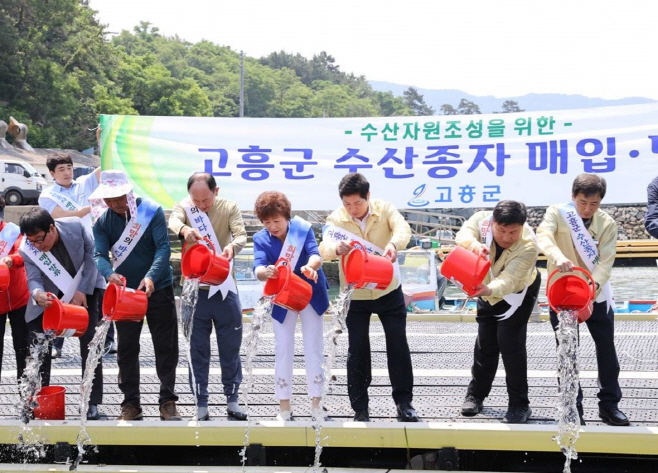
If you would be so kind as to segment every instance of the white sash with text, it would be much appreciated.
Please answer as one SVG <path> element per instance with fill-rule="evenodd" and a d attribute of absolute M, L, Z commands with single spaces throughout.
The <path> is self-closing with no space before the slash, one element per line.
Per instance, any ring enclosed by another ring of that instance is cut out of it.
<path fill-rule="evenodd" d="M 196 205 L 195 207 L 189 198 L 181 203 L 185 211 L 191 227 L 195 229 L 200 233 L 202 237 L 207 237 L 213 244 L 217 254 L 221 254 L 223 250 L 218 241 L 216 234 L 206 213 L 201 211 Z M 229 291 L 237 295 L 237 290 L 235 282 L 233 278 L 233 260 L 230 263 L 229 275 L 225 281 L 220 285 L 216 286 L 210 286 L 208 298 L 210 298 L 220 290 L 224 300 Z"/>
<path fill-rule="evenodd" d="M 69 303 L 73 297 L 79 285 L 84 267 L 84 262 L 80 267 L 74 279 L 68 272 L 62 268 L 57 259 L 53 256 L 51 252 L 42 252 L 35 247 L 24 237 L 20 248 L 34 263 L 57 287 L 63 294 L 61 301 L 65 303 Z"/>
<path fill-rule="evenodd" d="M 132 216 L 118 240 L 112 247 L 111 251 L 113 258 L 113 267 L 115 270 L 122 264 L 138 243 L 154 216 L 159 207 L 159 205 L 149 200 L 144 198 L 141 202 L 136 211 L 136 217 Z"/>
<path fill-rule="evenodd" d="M 341 241 L 346 241 L 349 245 L 352 241 L 356 241 L 359 243 L 365 248 L 367 252 L 377 255 L 383 255 L 384 250 L 376 245 L 340 227 L 332 225 L 326 225 L 323 229 L 323 241 L 329 241 L 337 243 Z M 401 280 L 400 273 L 400 268 L 397 260 L 393 265 L 394 271 L 393 278 L 397 281 L 399 286 Z M 368 286 L 363 289 L 373 289 Z"/>
<path fill-rule="evenodd" d="M 597 245 L 589 232 L 586 228 L 582 219 L 576 210 L 574 202 L 572 201 L 557 206 L 558 210 L 570 229 L 572 241 L 580 257 L 586 265 L 589 271 L 593 272 L 596 266 L 599 262 L 599 254 Z M 608 280 L 602 287 L 596 302 L 607 302 L 607 309 L 614 308 L 614 299 L 611 285 Z"/>
<path fill-rule="evenodd" d="M 4 257 L 9 255 L 13 246 L 18 238 L 20 234 L 20 228 L 15 223 L 8 222 L 0 233 L 0 258 Z"/>
<path fill-rule="evenodd" d="M 526 295 L 529 285 L 528 283 L 520 293 L 514 293 L 503 296 L 503 298 L 511 307 L 504 313 L 496 316 L 501 320 L 505 320 L 513 315 L 516 310 L 521 306 Z M 485 219 L 480 222 L 480 230 L 482 241 L 489 249 L 493 241 L 493 232 L 491 229 L 493 222 L 493 215 L 489 219 Z M 491 275 L 493 280 L 493 272 Z M 525 231 L 525 225 L 523 229 Z"/>

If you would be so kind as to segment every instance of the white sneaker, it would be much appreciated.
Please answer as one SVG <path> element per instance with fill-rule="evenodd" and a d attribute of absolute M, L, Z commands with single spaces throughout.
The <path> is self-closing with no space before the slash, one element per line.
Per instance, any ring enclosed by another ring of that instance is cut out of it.
<path fill-rule="evenodd" d="M 210 420 L 209 414 L 208 407 L 198 407 L 197 409 L 197 413 L 194 419 L 194 420 L 201 421 L 206 421 Z"/>
<path fill-rule="evenodd" d="M 292 416 L 292 411 L 284 411 L 280 410 L 276 418 L 279 421 L 293 421 L 294 419 L 293 414 Z"/>
<path fill-rule="evenodd" d="M 313 421 L 318 422 L 324 422 L 332 420 L 327 414 L 327 410 L 323 407 L 324 408 L 312 408 L 311 413 L 311 417 Z"/>

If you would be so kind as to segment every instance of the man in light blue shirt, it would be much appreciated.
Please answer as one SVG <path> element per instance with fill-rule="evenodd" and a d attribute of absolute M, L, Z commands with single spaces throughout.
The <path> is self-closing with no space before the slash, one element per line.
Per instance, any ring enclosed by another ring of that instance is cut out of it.
<path fill-rule="evenodd" d="M 74 174 L 72 158 L 69 153 L 59 152 L 48 156 L 47 166 L 55 183 L 51 186 L 43 190 L 39 198 L 39 206 L 45 209 L 55 218 L 70 217 L 74 216 L 82 219 L 86 227 L 91 231 L 90 205 L 87 197 L 99 186 L 100 167 L 90 174 L 80 177 L 76 180 L 73 179 Z"/>
<path fill-rule="evenodd" d="M 54 218 L 71 217 L 80 217 L 83 224 L 92 235 L 92 222 L 88 197 L 98 187 L 100 178 L 100 166 L 91 173 L 74 180 L 73 162 L 70 154 L 65 152 L 58 152 L 49 155 L 46 164 L 52 177 L 56 181 L 53 185 L 43 190 L 39 198 L 38 205 L 48 211 Z M 112 324 L 109 329 L 105 343 L 105 353 L 116 353 L 116 345 L 114 341 L 114 325 Z M 53 345 L 55 350 L 53 357 L 58 359 L 61 355 L 64 338 L 58 338 Z M 102 294 L 99 300 L 102 302 Z"/>

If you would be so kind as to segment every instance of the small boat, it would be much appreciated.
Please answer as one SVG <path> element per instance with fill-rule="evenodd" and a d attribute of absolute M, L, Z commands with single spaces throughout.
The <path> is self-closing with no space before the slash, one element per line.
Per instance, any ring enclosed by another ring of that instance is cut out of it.
<path fill-rule="evenodd" d="M 444 292 L 447 285 L 447 279 L 438 272 L 440 261 L 436 251 L 416 248 L 398 252 L 398 258 L 402 287 L 408 312 L 438 312 L 442 305 Z"/>
<path fill-rule="evenodd" d="M 233 261 L 234 273 L 235 278 L 243 314 L 249 314 L 253 311 L 259 300 L 262 297 L 264 284 L 255 277 L 253 270 L 253 263 L 254 257 L 253 250 L 253 246 L 248 245 L 239 253 L 235 256 Z"/>

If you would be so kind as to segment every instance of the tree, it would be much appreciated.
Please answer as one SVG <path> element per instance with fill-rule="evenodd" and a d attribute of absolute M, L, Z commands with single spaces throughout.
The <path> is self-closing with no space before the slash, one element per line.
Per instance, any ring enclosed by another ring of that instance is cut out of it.
<path fill-rule="evenodd" d="M 457 111 L 452 105 L 448 104 L 443 104 L 441 107 L 441 111 L 443 115 L 455 115 L 458 113 Z"/>
<path fill-rule="evenodd" d="M 429 116 L 434 114 L 435 110 L 424 102 L 424 98 L 422 94 L 419 93 L 417 89 L 413 87 L 409 87 L 408 89 L 403 92 L 403 100 L 405 105 L 411 109 L 414 115 L 419 116 Z"/>
<path fill-rule="evenodd" d="M 455 108 L 449 104 L 445 104 L 441 106 L 441 110 L 443 115 L 460 115 L 481 114 L 481 112 L 478 105 L 473 102 L 469 101 L 465 99 L 461 99 L 459 104 L 457 108 Z"/>
<path fill-rule="evenodd" d="M 524 109 L 520 109 L 520 108 L 517 102 L 513 100 L 507 100 L 503 103 L 502 108 L 502 113 L 516 113 L 525 111 Z"/>
<path fill-rule="evenodd" d="M 465 99 L 461 99 L 459 105 L 457 109 L 457 114 L 460 115 L 481 114 L 481 112 L 478 105 L 473 102 L 469 101 Z"/>

